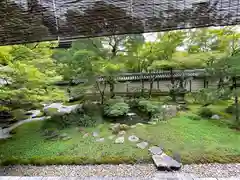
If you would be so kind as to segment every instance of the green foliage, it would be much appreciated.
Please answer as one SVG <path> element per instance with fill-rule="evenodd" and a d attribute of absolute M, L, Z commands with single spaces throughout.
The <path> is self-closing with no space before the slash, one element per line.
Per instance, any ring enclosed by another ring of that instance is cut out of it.
<path fill-rule="evenodd" d="M 53 128 L 58 128 L 62 129 L 75 126 L 87 127 L 91 127 L 95 125 L 96 123 L 96 118 L 88 116 L 88 115 L 77 112 L 71 112 L 73 113 L 65 114 L 56 114 L 54 115 L 49 119 L 45 121 L 42 128 L 44 129 Z"/>
<path fill-rule="evenodd" d="M 109 117 L 117 117 L 126 115 L 128 113 L 129 109 L 130 108 L 128 104 L 124 102 L 124 100 L 120 98 L 116 98 L 118 99 L 111 99 L 106 102 L 104 106 L 104 114 Z"/>
<path fill-rule="evenodd" d="M 201 116 L 198 115 L 194 113 L 189 113 L 189 111 L 186 117 L 193 120 L 201 120 L 202 119 Z"/>
<path fill-rule="evenodd" d="M 14 119 L 17 121 L 26 119 L 29 117 L 25 114 L 27 113 L 22 109 L 14 109 L 16 110 L 12 110 L 11 114 L 12 114 Z"/>
<path fill-rule="evenodd" d="M 138 104 L 141 111 L 151 114 L 151 115 L 161 112 L 161 103 L 160 103 L 156 101 L 144 100 L 145 99 L 141 100 L 140 100 Z"/>
<path fill-rule="evenodd" d="M 52 50 L 49 48 L 51 43 L 47 42 L 43 42 L 35 45 L 31 44 L 25 45 L 18 45 L 2 47 L 0 49 L 1 54 L 0 59 L 4 59 L 0 66 L 1 77 L 9 81 L 8 85 L 1 88 L 0 93 L 0 99 L 5 102 L 6 106 L 10 108 L 20 108 L 26 104 L 30 104 L 35 105 L 31 107 L 33 107 L 41 102 L 59 100 L 64 100 L 65 98 L 64 91 L 59 90 L 51 85 L 54 82 L 62 78 L 56 73 L 56 66 L 51 57 L 52 55 Z"/>
<path fill-rule="evenodd" d="M 78 132 L 75 127 L 60 131 L 60 133 L 67 133 L 72 139 L 66 142 L 62 141 L 46 141 L 42 135 L 41 125 L 45 122 L 33 122 L 22 125 L 16 129 L 16 133 L 10 140 L 0 141 L 0 152 L 1 156 L 0 160 L 2 165 L 17 164 L 34 164 L 38 165 L 57 164 L 100 164 L 111 163 L 109 164 L 139 162 L 138 160 L 151 160 L 148 151 L 137 148 L 131 143 L 127 141 L 123 145 L 119 144 L 114 144 L 113 141 L 106 141 L 104 144 L 95 142 L 94 138 L 91 136 L 84 138 L 82 132 Z M 194 121 L 184 116 L 179 116 L 166 123 L 160 123 L 153 126 L 151 125 L 139 126 L 128 131 L 127 135 L 135 134 L 136 136 L 149 142 L 150 145 L 161 144 L 165 147 L 167 152 L 173 152 L 178 151 L 181 155 L 182 162 L 187 164 L 194 163 L 215 163 L 213 162 L 227 163 L 240 162 L 239 154 L 240 148 L 237 142 L 239 141 L 239 132 L 235 130 L 229 129 L 225 124 L 215 124 L 217 121 Z M 109 124 L 102 124 L 100 135 L 110 135 Z M 90 133 L 96 130 L 94 128 L 84 128 L 84 131 Z"/>
<path fill-rule="evenodd" d="M 214 115 L 213 111 L 209 108 L 205 107 L 201 107 L 203 108 L 200 108 L 198 113 L 199 115 L 200 116 L 204 118 L 208 118 L 208 119 L 212 117 Z"/>
<path fill-rule="evenodd" d="M 235 104 L 232 104 L 228 106 L 225 110 L 225 112 L 230 114 L 235 115 L 236 113 L 236 108 Z M 240 106 L 239 109 L 238 111 L 240 111 Z"/>

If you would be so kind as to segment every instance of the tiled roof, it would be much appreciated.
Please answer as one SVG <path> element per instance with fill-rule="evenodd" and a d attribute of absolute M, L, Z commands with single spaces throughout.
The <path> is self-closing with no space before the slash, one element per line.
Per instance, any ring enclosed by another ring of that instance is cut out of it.
<path fill-rule="evenodd" d="M 155 77 L 155 79 L 167 79 L 171 78 L 171 72 L 169 71 L 157 71 L 159 72 L 145 73 L 123 73 L 116 76 L 115 79 L 118 81 L 135 81 L 143 79 L 146 80 L 150 79 L 151 77 Z M 175 78 L 179 78 L 183 76 L 187 78 L 194 77 L 200 77 L 204 76 L 205 72 L 205 70 L 203 69 L 196 69 L 192 70 L 174 70 L 173 73 L 173 77 Z M 81 79 L 76 79 L 72 81 L 74 82 L 72 83 L 79 84 L 83 82 L 83 80 Z M 105 77 L 101 77 L 100 76 L 99 81 L 103 81 Z"/>

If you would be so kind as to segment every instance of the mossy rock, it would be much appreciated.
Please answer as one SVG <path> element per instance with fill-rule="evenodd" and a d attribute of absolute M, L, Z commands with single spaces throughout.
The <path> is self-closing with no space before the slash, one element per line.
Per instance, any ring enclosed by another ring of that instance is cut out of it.
<path fill-rule="evenodd" d="M 48 109 L 44 109 L 44 115 L 47 116 L 53 116 L 59 114 L 58 109 L 56 108 L 46 108 Z"/>
<path fill-rule="evenodd" d="M 12 110 L 11 114 L 13 115 L 15 121 L 24 120 L 28 118 L 28 116 L 26 114 L 25 110 L 21 109 L 14 109 L 16 110 Z"/>

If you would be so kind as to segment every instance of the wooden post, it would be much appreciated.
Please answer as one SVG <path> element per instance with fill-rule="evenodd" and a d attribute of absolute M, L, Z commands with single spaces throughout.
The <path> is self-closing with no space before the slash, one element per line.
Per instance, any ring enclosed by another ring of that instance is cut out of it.
<path fill-rule="evenodd" d="M 206 77 L 204 77 L 204 88 L 206 88 Z"/>
<path fill-rule="evenodd" d="M 192 89 L 192 80 L 190 80 L 189 83 L 189 90 L 191 93 Z"/>
<path fill-rule="evenodd" d="M 159 91 L 160 86 L 159 88 L 160 85 L 159 82 L 159 78 L 158 77 L 157 84 L 157 88 Z"/>

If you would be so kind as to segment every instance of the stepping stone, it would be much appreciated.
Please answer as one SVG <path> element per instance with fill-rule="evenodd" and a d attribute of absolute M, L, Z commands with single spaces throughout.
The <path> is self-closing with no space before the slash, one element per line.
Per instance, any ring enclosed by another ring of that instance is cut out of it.
<path fill-rule="evenodd" d="M 89 136 L 88 132 L 87 134 L 86 132 L 83 136 L 83 138 L 85 138 Z"/>
<path fill-rule="evenodd" d="M 148 142 L 142 142 L 140 143 L 139 144 L 138 142 L 137 147 L 141 149 L 145 149 L 148 145 Z"/>
<path fill-rule="evenodd" d="M 144 124 L 140 123 L 135 124 L 138 126 L 144 126 Z"/>
<path fill-rule="evenodd" d="M 124 137 L 119 137 L 117 138 L 116 138 L 115 142 L 116 144 L 120 144 L 124 143 Z"/>
<path fill-rule="evenodd" d="M 126 131 L 121 131 L 117 134 L 121 136 L 122 136 L 126 134 Z"/>
<path fill-rule="evenodd" d="M 137 136 L 133 135 L 132 135 L 128 137 L 128 140 L 132 142 L 136 142 L 140 140 L 139 139 Z"/>
<path fill-rule="evenodd" d="M 180 163 L 181 161 L 181 157 L 179 153 L 174 153 L 173 155 L 173 159 L 174 159 Z"/>
<path fill-rule="evenodd" d="M 103 138 L 100 138 L 96 139 L 96 142 L 104 142 L 105 139 Z"/>
<path fill-rule="evenodd" d="M 98 137 L 99 136 L 98 132 L 93 132 L 93 137 Z"/>
<path fill-rule="evenodd" d="M 153 155 L 161 155 L 163 152 L 161 148 L 156 146 L 153 146 L 149 148 L 150 153 Z"/>
<path fill-rule="evenodd" d="M 148 124 L 154 125 L 158 124 L 154 121 L 149 121 Z"/>
<path fill-rule="evenodd" d="M 63 137 L 62 140 L 65 141 L 72 139 L 71 137 L 67 136 L 68 137 Z"/>
<path fill-rule="evenodd" d="M 179 170 L 181 168 L 182 164 L 173 159 L 169 156 L 164 153 L 160 154 L 162 155 L 152 155 L 152 160 L 153 158 L 154 163 L 159 170 Z"/>
<path fill-rule="evenodd" d="M 115 135 L 112 135 L 107 138 L 111 140 L 115 138 Z"/>
<path fill-rule="evenodd" d="M 132 128 L 136 128 L 136 125 L 131 125 L 130 127 Z"/>

